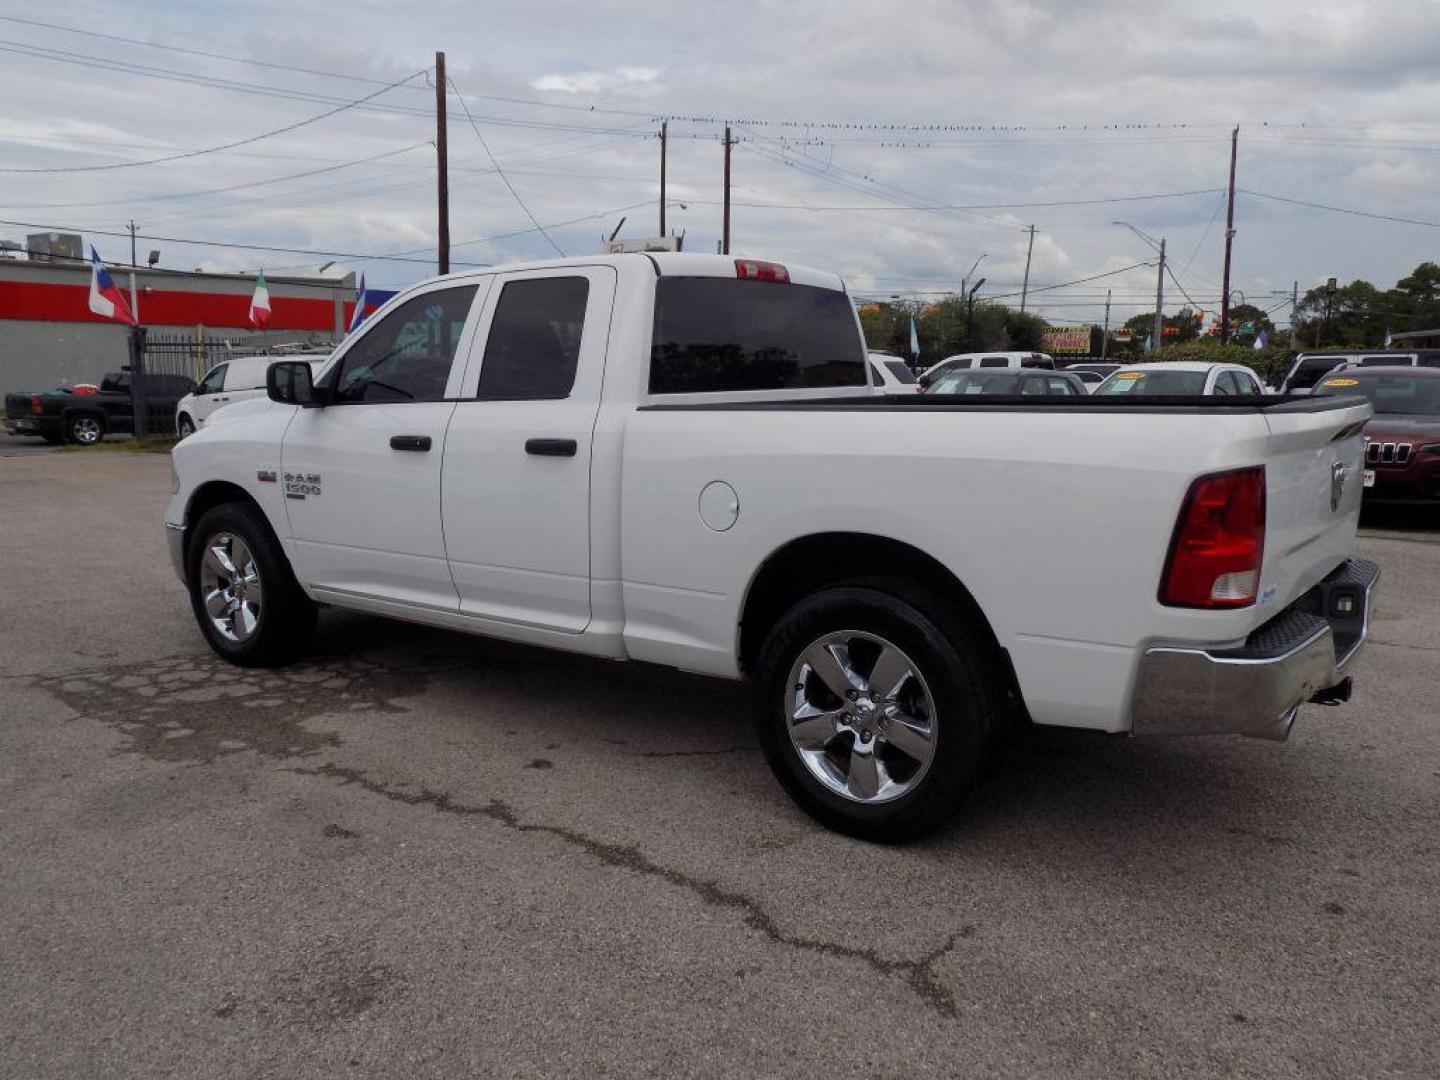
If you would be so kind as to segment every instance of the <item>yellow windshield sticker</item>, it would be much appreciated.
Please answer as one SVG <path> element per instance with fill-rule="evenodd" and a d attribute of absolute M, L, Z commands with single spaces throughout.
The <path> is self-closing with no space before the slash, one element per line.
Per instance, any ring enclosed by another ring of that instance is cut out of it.
<path fill-rule="evenodd" d="M 1118 380 L 1122 380 L 1129 381 L 1142 379 L 1144 376 L 1144 372 L 1119 372 L 1114 376 Z"/>
<path fill-rule="evenodd" d="M 1323 385 L 1330 387 L 1346 387 L 1359 385 L 1359 380 L 1352 378 L 1333 378 L 1325 381 Z"/>

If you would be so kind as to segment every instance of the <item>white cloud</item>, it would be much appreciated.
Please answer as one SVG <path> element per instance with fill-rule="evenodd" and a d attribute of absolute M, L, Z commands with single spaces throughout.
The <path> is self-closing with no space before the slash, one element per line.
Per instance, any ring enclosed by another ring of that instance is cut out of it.
<path fill-rule="evenodd" d="M 531 83 L 532 88 L 543 92 L 552 91 L 570 94 L 594 94 L 619 89 L 627 89 L 654 83 L 659 77 L 660 73 L 657 69 L 640 67 L 621 67 L 605 71 L 590 71 L 565 74 L 551 74 L 540 77 Z"/>

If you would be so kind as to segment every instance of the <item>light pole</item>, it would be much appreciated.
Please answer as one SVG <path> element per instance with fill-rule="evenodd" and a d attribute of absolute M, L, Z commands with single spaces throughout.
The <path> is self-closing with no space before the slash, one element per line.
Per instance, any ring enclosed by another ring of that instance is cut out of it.
<path fill-rule="evenodd" d="M 966 348 L 970 348 L 970 337 L 972 330 L 974 295 L 987 279 L 982 277 L 976 283 L 966 294 Z"/>
<path fill-rule="evenodd" d="M 961 292 L 962 296 L 966 295 L 969 281 L 973 275 L 979 264 L 984 258 L 988 257 L 988 253 L 981 253 L 975 260 L 968 272 L 962 278 L 961 287 Z"/>
<path fill-rule="evenodd" d="M 1158 241 L 1132 224 L 1124 221 L 1114 221 L 1110 224 L 1126 227 L 1159 253 L 1158 266 L 1156 304 L 1152 333 L 1152 351 L 1156 352 L 1160 351 L 1163 335 L 1163 307 L 1166 241 L 1163 237 Z"/>

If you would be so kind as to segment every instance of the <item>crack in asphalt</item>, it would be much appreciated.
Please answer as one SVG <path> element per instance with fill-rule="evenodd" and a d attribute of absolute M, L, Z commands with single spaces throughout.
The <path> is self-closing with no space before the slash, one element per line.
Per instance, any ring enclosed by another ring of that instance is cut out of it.
<path fill-rule="evenodd" d="M 1365 644 L 1383 647 L 1397 648 L 1414 651 L 1431 652 L 1440 652 L 1440 647 L 1432 646 L 1417 645 L 1369 638 Z"/>
<path fill-rule="evenodd" d="M 651 750 L 634 752 L 624 755 L 633 757 L 648 758 L 670 758 L 708 756 L 721 756 L 740 753 L 750 753 L 759 751 L 759 746 L 745 745 L 716 749 L 676 750 L 672 751 Z"/>
<path fill-rule="evenodd" d="M 950 933 L 941 945 L 917 959 L 896 959 L 883 956 L 877 950 L 809 938 L 785 932 L 757 900 L 741 892 L 657 863 L 634 845 L 605 842 L 569 827 L 522 821 L 512 805 L 495 798 L 483 804 L 463 803 L 446 793 L 426 788 L 412 791 L 373 779 L 363 770 L 326 763 L 315 768 L 291 767 L 290 772 L 336 781 L 407 806 L 427 806 L 439 813 L 490 820 L 515 833 L 553 836 L 604 864 L 659 880 L 697 896 L 705 905 L 738 913 L 745 924 L 772 944 L 835 958 L 862 962 L 884 977 L 902 977 L 905 983 L 927 1006 L 948 1019 L 958 1018 L 959 1011 L 953 990 L 941 980 L 935 967 L 952 952 L 960 940 L 974 936 L 975 926 L 968 924 Z"/>

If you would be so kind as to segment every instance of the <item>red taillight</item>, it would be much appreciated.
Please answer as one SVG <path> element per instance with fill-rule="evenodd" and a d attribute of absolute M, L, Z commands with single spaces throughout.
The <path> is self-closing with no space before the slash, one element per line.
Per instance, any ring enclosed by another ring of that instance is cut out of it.
<path fill-rule="evenodd" d="M 42 401 L 40 395 L 34 395 L 31 399 L 31 408 L 32 414 L 37 416 L 42 415 L 43 411 Z"/>
<path fill-rule="evenodd" d="M 1192 484 L 1178 518 L 1158 598 L 1164 605 L 1213 609 L 1245 607 L 1255 602 L 1259 584 L 1265 533 L 1265 472 L 1262 466 L 1203 476 Z"/>
<path fill-rule="evenodd" d="M 788 284 L 790 280 L 787 268 L 783 264 L 750 260 L 735 260 L 737 278 Z"/>

